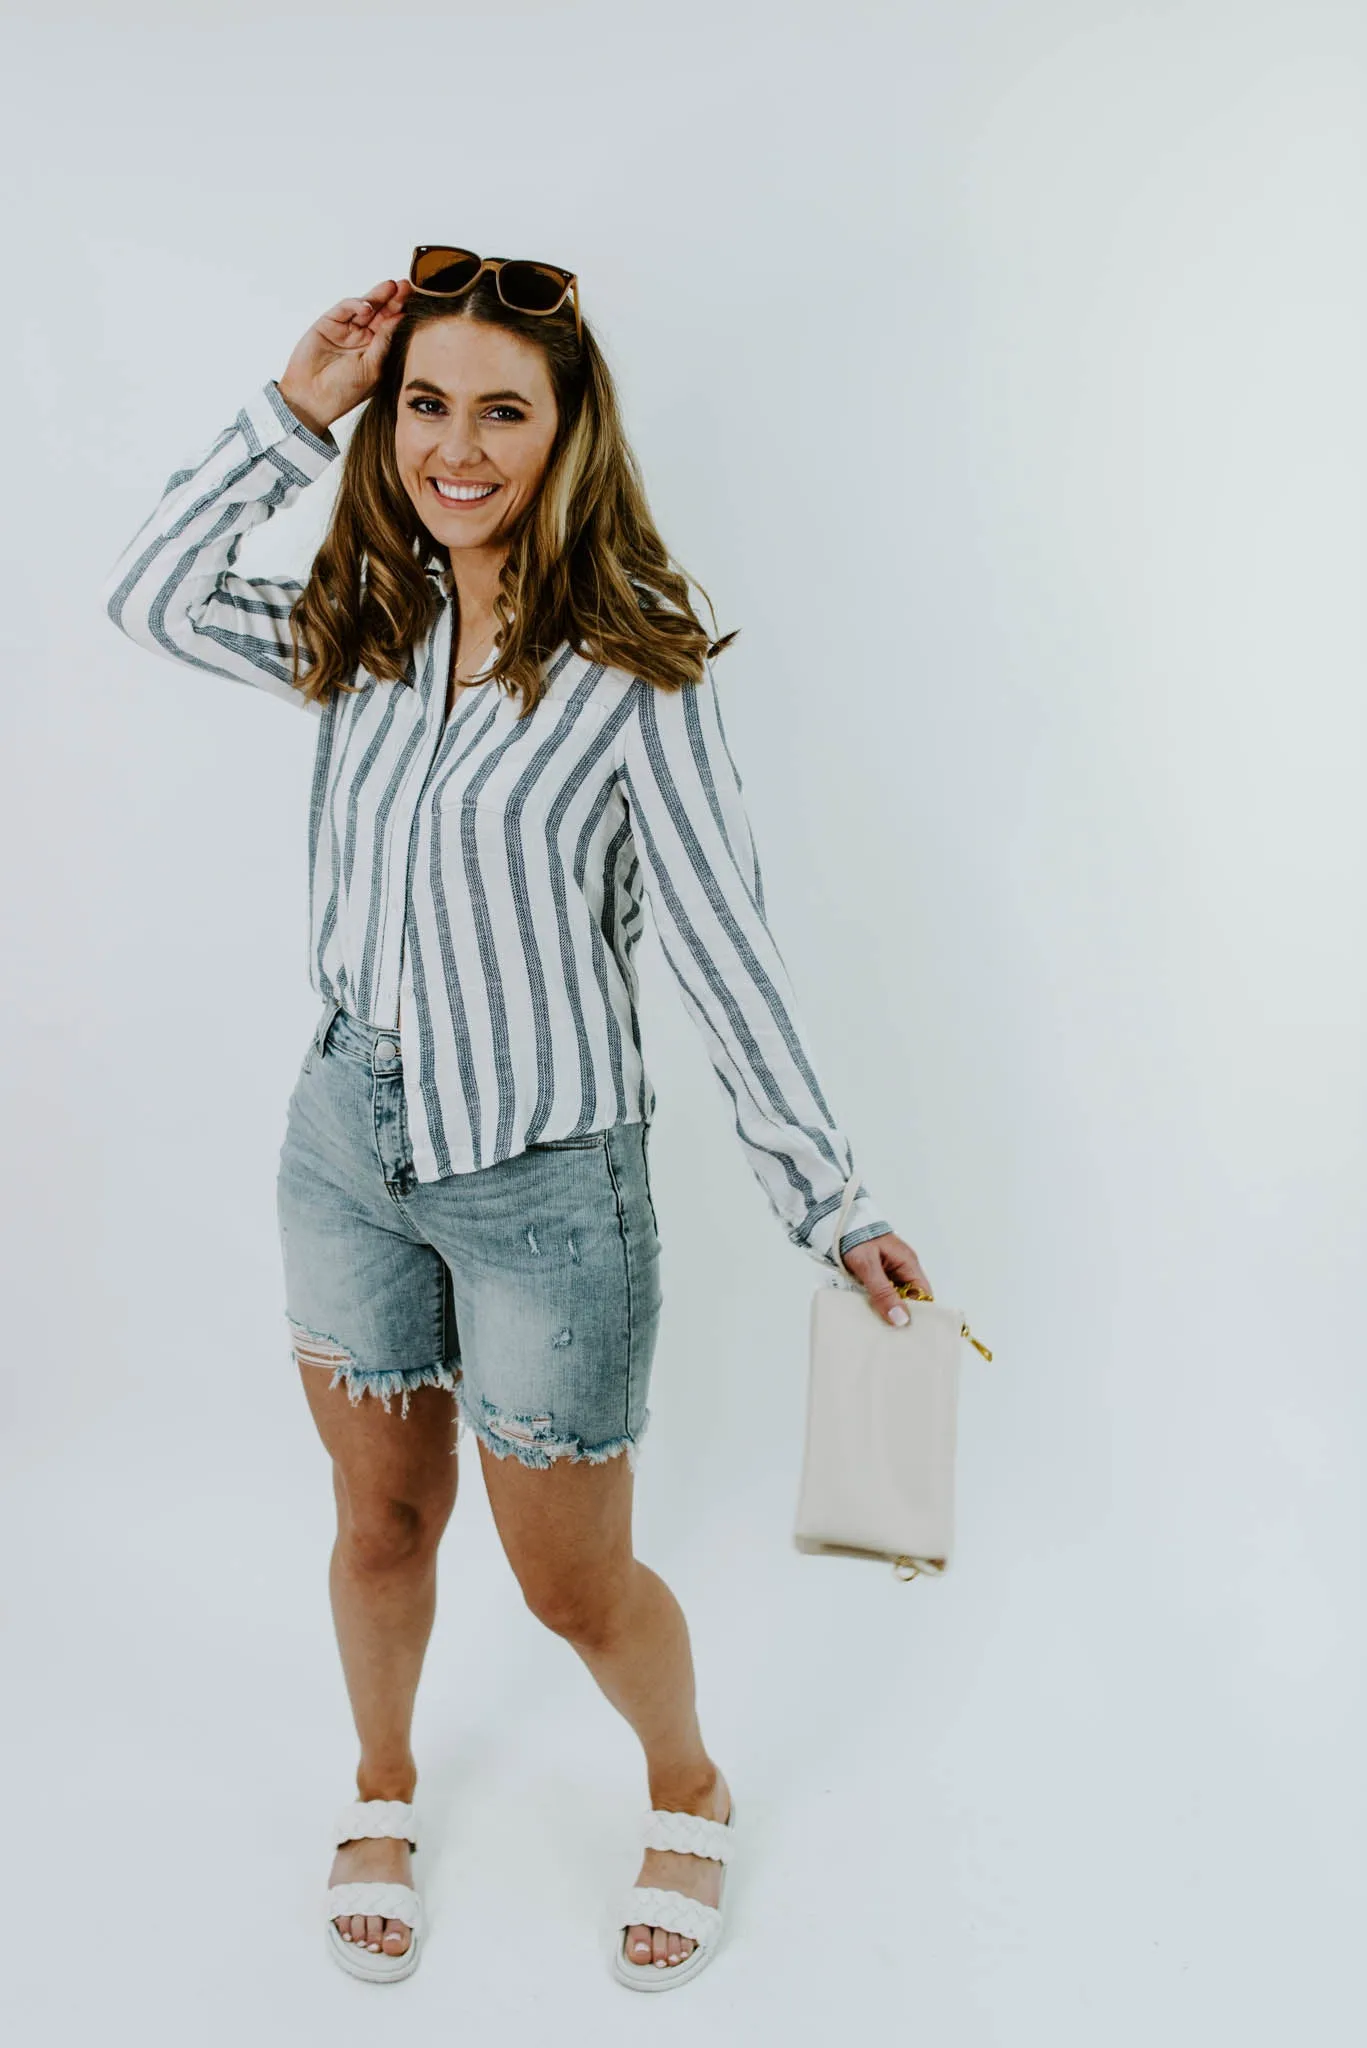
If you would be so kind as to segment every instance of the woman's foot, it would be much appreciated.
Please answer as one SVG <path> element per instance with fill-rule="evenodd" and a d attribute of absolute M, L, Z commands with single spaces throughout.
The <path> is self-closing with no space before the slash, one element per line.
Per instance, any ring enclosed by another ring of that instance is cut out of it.
<path fill-rule="evenodd" d="M 333 1884 L 356 1882 L 385 1882 L 412 1884 L 411 1857 L 407 1842 L 389 1838 L 373 1838 L 350 1841 L 338 1848 L 328 1883 Z M 364 1946 L 375 1952 L 395 1956 L 406 1953 L 411 1941 L 411 1929 L 401 1920 L 360 1915 L 336 1919 L 334 1923 L 343 1939 Z"/>
<path fill-rule="evenodd" d="M 677 1890 L 714 1908 L 718 1904 L 724 1867 L 719 1860 L 681 1852 L 646 1850 L 636 1885 Z M 652 1963 L 663 1968 L 679 1963 L 697 1946 L 692 1939 L 665 1928 L 635 1925 L 626 1928 L 623 1950 L 627 1961 L 640 1964 Z M 712 1779 L 686 1797 L 651 1794 L 651 1806 L 677 1811 L 686 1811 L 726 1823 L 730 1816 L 730 1791 L 720 1771 L 714 1771 Z"/>

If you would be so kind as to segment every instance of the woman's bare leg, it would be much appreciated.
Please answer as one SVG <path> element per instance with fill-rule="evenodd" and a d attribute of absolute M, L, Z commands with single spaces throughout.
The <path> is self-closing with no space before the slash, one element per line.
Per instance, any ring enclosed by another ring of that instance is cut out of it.
<path fill-rule="evenodd" d="M 650 1805 L 726 1821 L 730 1810 L 729 1788 L 704 1746 L 696 1713 L 695 1678 L 685 1617 L 667 1585 L 633 1554 L 631 1522 L 634 1475 L 623 1455 L 598 1463 L 561 1459 L 542 1469 L 497 1456 L 481 1441 L 481 1462 L 495 1525 L 528 1606 L 549 1627 L 572 1644 L 607 1697 L 634 1729 L 644 1747 Z M 718 1903 L 722 1866 L 717 1860 L 648 1849 L 635 1883 L 679 1890 L 712 1906 Z M 666 1928 L 632 1927 L 626 1937 L 629 1958 L 667 1965 L 681 1960 L 696 1944 Z"/>
<path fill-rule="evenodd" d="M 426 1385 L 411 1392 L 406 1419 L 396 1398 L 388 1411 L 370 1394 L 353 1405 L 343 1385 L 330 1387 L 327 1369 L 301 1363 L 301 1376 L 318 1431 L 332 1459 L 338 1526 L 329 1572 L 332 1608 L 345 1679 L 360 1745 L 357 1785 L 359 1798 L 411 1801 L 417 1779 L 410 1738 L 414 1700 L 435 1611 L 437 1549 L 456 1497 L 455 1406 L 449 1391 Z M 378 1838 L 340 1847 L 328 1882 L 379 1881 L 412 1882 L 407 1844 Z M 402 1954 L 409 1945 L 410 1931 L 403 1921 L 356 1916 L 336 1923 L 343 1936 L 389 1954 Z"/>

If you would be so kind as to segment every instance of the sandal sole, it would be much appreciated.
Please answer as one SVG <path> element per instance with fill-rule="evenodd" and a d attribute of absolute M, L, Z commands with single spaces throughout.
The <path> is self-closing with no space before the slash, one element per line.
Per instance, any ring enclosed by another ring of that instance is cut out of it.
<path fill-rule="evenodd" d="M 340 1968 L 357 1981 L 375 1984 L 386 1984 L 402 1981 L 416 1970 L 420 1958 L 421 1936 L 414 1937 L 408 1949 L 396 1957 L 386 1957 L 344 1941 L 330 1921 L 325 1930 L 328 1951 Z M 388 1964 L 393 1966 L 376 1968 L 375 1964 Z"/>

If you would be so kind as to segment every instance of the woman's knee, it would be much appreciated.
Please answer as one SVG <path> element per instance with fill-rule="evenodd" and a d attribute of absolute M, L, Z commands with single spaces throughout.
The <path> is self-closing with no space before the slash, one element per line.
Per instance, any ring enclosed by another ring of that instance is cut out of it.
<path fill-rule="evenodd" d="M 454 1484 L 440 1495 L 428 1491 L 409 1497 L 349 1485 L 338 1475 L 338 1538 L 350 1564 L 361 1573 L 384 1573 L 407 1565 L 429 1562 L 435 1554 L 454 1502 Z"/>
<path fill-rule="evenodd" d="M 545 1627 L 580 1648 L 607 1649 L 619 1636 L 625 1620 L 634 1563 L 628 1562 L 624 1567 L 592 1574 L 569 1573 L 552 1567 L 524 1570 L 520 1575 L 521 1590 L 527 1607 Z"/>

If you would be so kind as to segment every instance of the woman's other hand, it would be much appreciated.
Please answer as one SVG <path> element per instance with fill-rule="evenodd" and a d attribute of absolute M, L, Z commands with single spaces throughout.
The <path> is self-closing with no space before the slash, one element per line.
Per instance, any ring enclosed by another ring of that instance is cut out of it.
<path fill-rule="evenodd" d="M 362 297 L 344 299 L 315 321 L 296 346 L 277 385 L 287 404 L 306 427 L 321 437 L 332 424 L 369 396 L 378 380 L 385 353 L 413 287 L 407 280 L 385 279 Z"/>
<path fill-rule="evenodd" d="M 914 1250 L 894 1233 L 888 1232 L 865 1240 L 843 1255 L 843 1266 L 864 1288 L 872 1306 L 891 1323 L 905 1324 L 910 1315 L 896 1292 L 898 1285 L 909 1283 L 913 1291 L 932 1299 L 932 1290 Z"/>

